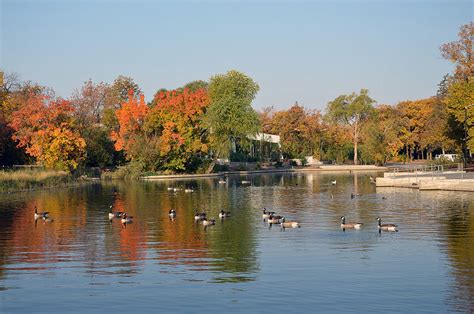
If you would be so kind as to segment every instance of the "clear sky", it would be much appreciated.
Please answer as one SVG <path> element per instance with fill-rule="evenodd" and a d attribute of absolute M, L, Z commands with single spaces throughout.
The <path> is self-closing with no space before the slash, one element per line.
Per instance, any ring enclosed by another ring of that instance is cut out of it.
<path fill-rule="evenodd" d="M 87 80 L 110 82 L 120 74 L 133 77 L 144 92 L 148 101 L 159 88 L 175 88 L 197 79 L 208 80 L 212 75 L 234 69 L 244 72 L 260 84 L 260 91 L 254 103 L 255 108 L 274 106 L 279 109 L 289 107 L 296 101 L 308 108 L 324 109 L 327 103 L 339 95 L 368 88 L 372 97 L 380 103 L 394 104 L 402 100 L 424 98 L 435 94 L 439 82 L 445 73 L 452 72 L 453 65 L 440 57 L 439 45 L 455 40 L 460 26 L 473 20 L 473 5 L 471 1 L 452 0 L 446 1 L 251 1 L 67 1 L 1 1 L 1 43 L 0 66 L 5 72 L 17 72 L 23 80 L 30 80 L 52 87 L 61 97 L 68 97 Z"/>

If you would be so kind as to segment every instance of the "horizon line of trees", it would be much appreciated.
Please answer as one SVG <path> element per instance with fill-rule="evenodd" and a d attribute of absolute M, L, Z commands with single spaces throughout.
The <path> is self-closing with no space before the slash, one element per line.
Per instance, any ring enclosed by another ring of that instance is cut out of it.
<path fill-rule="evenodd" d="M 244 157 L 251 151 L 253 135 L 260 132 L 279 135 L 281 139 L 281 151 L 267 156 L 283 156 L 288 159 L 312 157 L 340 164 L 350 159 L 356 164 L 360 162 L 382 164 L 390 160 L 430 159 L 435 152 L 465 152 L 474 150 L 474 75 L 472 39 L 474 34 L 473 22 L 460 27 L 459 40 L 440 46 L 442 56 L 455 64 L 455 71 L 442 77 L 436 96 L 425 99 L 403 101 L 395 105 L 377 104 L 366 89 L 337 97 L 328 103 L 324 115 L 318 110 L 304 108 L 297 103 L 286 110 L 276 110 L 272 107 L 265 108 L 259 113 L 250 106 L 259 90 L 258 84 L 245 74 L 234 70 L 212 76 L 208 81 L 194 81 L 173 90 L 159 89 L 147 104 L 139 87 L 131 77 L 119 76 L 111 84 L 89 80 L 68 99 L 57 98 L 52 89 L 29 81 L 23 82 L 13 73 L 4 74 L 0 91 L 0 165 L 36 164 L 72 172 L 84 167 L 113 167 L 128 163 L 140 171 L 192 172 L 204 169 L 211 170 L 217 158 L 232 158 L 236 146 Z M 260 154 L 260 161 L 268 160 Z"/>

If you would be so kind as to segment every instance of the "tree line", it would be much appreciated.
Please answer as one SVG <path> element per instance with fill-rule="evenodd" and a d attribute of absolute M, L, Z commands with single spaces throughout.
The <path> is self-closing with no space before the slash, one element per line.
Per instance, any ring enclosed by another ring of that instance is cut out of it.
<path fill-rule="evenodd" d="M 246 158 L 255 142 L 252 138 L 259 132 L 280 135 L 281 148 L 268 148 L 266 153 L 261 149 L 259 155 L 251 158 L 262 161 L 283 158 L 290 159 L 312 156 L 318 159 L 336 163 L 348 161 L 382 164 L 390 160 L 431 159 L 435 152 L 461 152 L 474 149 L 474 69 L 472 41 L 474 27 L 471 23 L 461 26 L 458 40 L 440 46 L 441 55 L 455 64 L 454 72 L 441 78 L 437 94 L 427 99 L 407 100 L 394 105 L 380 104 L 371 98 L 367 89 L 339 96 L 328 103 L 324 113 L 295 104 L 287 110 L 277 110 L 269 106 L 257 113 L 251 105 L 259 90 L 259 85 L 245 74 L 234 70 L 213 76 L 207 81 L 194 81 L 173 90 L 159 89 L 150 102 L 146 103 L 140 88 L 131 77 L 119 76 L 111 83 L 87 81 L 67 99 L 56 97 L 53 89 L 28 81 L 22 81 L 13 73 L 3 74 L 0 95 L 0 165 L 39 164 L 45 167 L 73 172 L 86 167 L 98 167 L 105 168 L 128 164 L 141 171 L 192 172 L 211 169 L 218 158 L 235 159 L 236 150 L 241 153 L 240 158 Z"/>

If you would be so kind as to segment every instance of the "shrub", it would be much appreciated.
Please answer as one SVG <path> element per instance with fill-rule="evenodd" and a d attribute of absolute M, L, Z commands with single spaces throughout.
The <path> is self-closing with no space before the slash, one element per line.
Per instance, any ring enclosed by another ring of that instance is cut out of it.
<path fill-rule="evenodd" d="M 46 188 L 57 186 L 64 186 L 75 181 L 75 178 L 66 171 L 42 170 L 20 170 L 16 171 L 0 171 L 0 191 L 7 191 L 31 189 Z"/>

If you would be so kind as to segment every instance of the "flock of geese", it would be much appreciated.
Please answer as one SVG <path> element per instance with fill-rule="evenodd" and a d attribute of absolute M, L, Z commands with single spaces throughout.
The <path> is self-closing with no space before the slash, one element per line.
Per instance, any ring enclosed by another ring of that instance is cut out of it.
<path fill-rule="evenodd" d="M 191 187 L 185 187 L 187 188 L 179 187 L 168 187 L 167 190 L 170 191 L 176 192 L 183 191 L 186 193 L 192 193 L 196 191 Z M 224 178 L 220 178 L 218 182 L 220 184 L 227 184 L 228 180 Z M 244 180 L 240 181 L 240 184 L 245 185 L 250 185 L 251 183 L 251 181 L 247 180 Z"/>
<path fill-rule="evenodd" d="M 273 225 L 279 225 L 282 229 L 289 228 L 300 228 L 301 226 L 300 222 L 296 221 L 287 221 L 285 216 L 279 215 L 273 211 L 269 211 L 265 208 L 263 208 L 262 218 L 264 222 L 268 223 L 269 227 Z M 130 216 L 125 212 L 120 211 L 114 212 L 111 204 L 109 208 L 108 219 L 111 221 L 118 218 L 124 226 L 133 222 L 133 216 Z M 216 220 L 211 218 L 209 220 L 205 212 L 200 213 L 196 210 L 194 210 L 194 219 L 196 223 L 200 223 L 205 227 L 211 226 L 216 224 Z M 345 232 L 345 229 L 361 229 L 364 223 L 358 222 L 346 222 L 346 216 L 340 216 L 341 223 L 340 226 Z M 398 232 L 398 226 L 395 224 L 383 224 L 381 218 L 377 217 L 376 219 L 378 223 L 378 231 Z M 54 220 L 49 216 L 49 212 L 38 212 L 37 206 L 34 207 L 34 215 L 35 223 L 39 218 L 46 222 L 53 222 Z M 231 217 L 231 212 L 226 212 L 222 209 L 219 213 L 219 218 L 223 220 Z M 176 209 L 170 209 L 168 213 L 170 220 L 174 220 L 177 215 Z M 174 187 L 168 187 L 167 190 L 176 192 L 182 190 L 182 188 Z M 194 189 L 185 187 L 184 192 L 189 193 L 194 192 Z M 228 182 L 224 179 L 220 179 L 218 184 L 225 184 Z M 241 181 L 242 184 L 250 184 L 250 181 Z M 335 180 L 330 183 L 335 186 L 338 182 Z M 351 193 L 351 198 L 359 196 Z M 376 181 L 371 176 L 370 178 L 371 182 Z"/>
<path fill-rule="evenodd" d="M 121 223 L 125 225 L 131 223 L 133 218 L 133 216 L 128 216 L 126 212 L 120 212 L 122 211 L 117 212 L 113 212 L 113 207 L 111 204 L 109 208 L 110 210 L 108 214 L 109 221 L 111 221 L 115 218 L 117 218 L 121 220 Z"/>
<path fill-rule="evenodd" d="M 269 211 L 265 208 L 263 208 L 262 218 L 264 222 L 268 223 L 269 227 L 273 225 L 279 225 L 282 229 L 291 228 L 300 228 L 301 226 L 300 222 L 296 221 L 287 221 L 285 216 L 279 215 L 273 211 Z M 124 226 L 132 222 L 133 217 L 126 214 L 126 212 L 114 212 L 111 204 L 108 216 L 109 220 L 119 219 Z M 196 223 L 200 223 L 205 227 L 211 226 L 216 224 L 216 219 L 208 219 L 207 215 L 204 211 L 199 213 L 196 209 L 194 212 L 194 219 Z M 345 232 L 345 229 L 361 229 L 364 223 L 358 222 L 346 222 L 345 216 L 340 216 L 341 222 L 340 226 Z M 378 231 L 398 232 L 398 228 L 396 224 L 382 224 L 382 219 L 378 216 L 376 219 L 378 223 Z M 223 220 L 231 217 L 231 212 L 227 212 L 222 209 L 219 213 L 219 218 Z M 41 218 L 46 219 L 48 216 L 48 212 L 38 213 L 35 206 L 35 219 Z M 177 214 L 176 210 L 170 209 L 168 213 L 170 220 L 174 220 L 176 218 Z"/>
<path fill-rule="evenodd" d="M 262 217 L 264 221 L 268 223 L 270 227 L 274 224 L 280 225 L 283 228 L 300 228 L 301 226 L 299 222 L 295 221 L 286 221 L 286 220 L 285 216 L 277 215 L 276 212 L 271 211 L 267 211 L 267 209 L 263 207 L 263 212 Z"/>
<path fill-rule="evenodd" d="M 378 216 L 376 219 L 378 223 L 378 230 L 379 232 L 383 231 L 392 232 L 398 232 L 398 226 L 395 224 L 382 224 L 382 219 Z M 340 217 L 341 221 L 341 225 L 340 225 L 343 230 L 348 229 L 359 229 L 362 227 L 363 223 L 357 222 L 353 222 L 347 223 L 345 219 L 345 215 Z"/>

